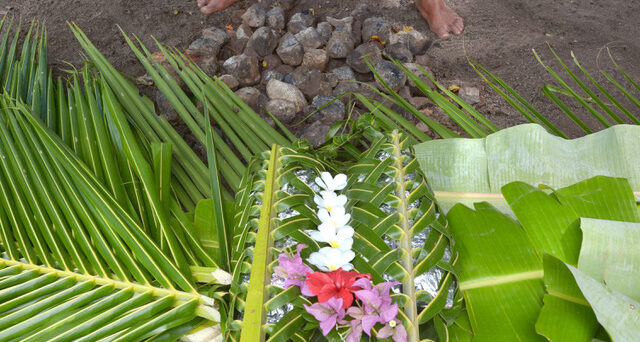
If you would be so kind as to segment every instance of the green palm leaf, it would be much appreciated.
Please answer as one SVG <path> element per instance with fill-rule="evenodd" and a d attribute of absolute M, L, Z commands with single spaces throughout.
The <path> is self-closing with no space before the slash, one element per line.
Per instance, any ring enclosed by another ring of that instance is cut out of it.
<path fill-rule="evenodd" d="M 313 228 L 320 223 L 312 206 L 315 192 L 313 180 L 326 167 L 313 158 L 289 148 L 275 145 L 271 151 L 264 153 L 251 163 L 236 201 L 235 232 L 232 249 L 235 267 L 233 271 L 234 279 L 239 285 L 237 289 L 232 288 L 232 304 L 237 312 L 243 312 L 242 317 L 230 310 L 228 321 L 230 328 L 230 338 L 245 341 L 263 340 L 268 333 L 270 341 L 285 341 L 291 338 L 309 340 L 316 332 L 312 330 L 302 331 L 298 329 L 307 322 L 301 315 L 304 310 L 301 304 L 311 304 L 308 300 L 300 296 L 298 288 L 294 287 L 284 290 L 281 285 L 271 284 L 272 270 L 276 263 L 277 255 L 288 250 L 291 245 L 300 242 L 309 246 L 304 252 L 305 257 L 320 248 L 305 231 Z M 292 305 L 285 317 L 276 322 L 275 310 L 283 310 L 287 305 Z M 232 321 L 241 318 L 242 322 L 236 322 L 242 329 L 241 337 L 238 331 L 233 332 Z M 242 284 L 242 278 L 249 274 L 248 284 Z"/>
<path fill-rule="evenodd" d="M 375 283 L 391 278 L 402 282 L 402 292 L 395 297 L 404 313 L 401 317 L 411 341 L 419 338 L 419 325 L 429 322 L 444 309 L 453 286 L 452 263 L 457 257 L 451 249 L 447 226 L 444 216 L 440 216 L 432 193 L 420 171 L 417 160 L 410 154 L 411 140 L 405 135 L 395 131 L 389 134 L 370 137 L 371 145 L 360 157 L 358 162 L 346 172 L 351 179 L 347 194 L 352 200 L 349 206 L 353 215 L 353 225 L 357 238 L 353 247 L 357 255 L 353 263 L 358 271 L 371 273 Z M 428 276 L 437 278 L 436 288 L 426 289 L 422 283 Z M 417 239 L 425 239 L 421 244 Z M 434 273 L 441 276 L 434 277 Z"/>

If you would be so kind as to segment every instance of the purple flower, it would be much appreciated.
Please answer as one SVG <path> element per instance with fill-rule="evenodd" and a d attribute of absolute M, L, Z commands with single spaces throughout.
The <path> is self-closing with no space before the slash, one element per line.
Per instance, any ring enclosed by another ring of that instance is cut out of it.
<path fill-rule="evenodd" d="M 291 257 L 285 253 L 281 253 L 278 257 L 278 266 L 274 267 L 274 271 L 277 275 L 285 280 L 285 284 L 284 288 L 286 289 L 292 286 L 299 286 L 303 295 L 308 296 L 313 295 L 305 284 L 307 274 L 314 271 L 308 266 L 304 264 L 300 254 L 301 250 L 307 246 L 303 244 L 298 244 L 296 247 L 297 253 Z"/>
<path fill-rule="evenodd" d="M 369 281 L 369 285 L 362 283 L 356 284 L 364 288 L 370 288 L 354 292 L 356 296 L 363 303 L 364 309 L 363 314 L 361 319 L 363 331 L 368 335 L 371 336 L 371 329 L 378 323 L 384 324 L 393 320 L 398 315 L 398 308 L 397 304 L 392 304 L 392 300 L 389 294 L 389 291 L 392 286 L 399 284 L 398 282 L 385 282 L 372 287 Z"/>
<path fill-rule="evenodd" d="M 364 314 L 361 308 L 357 307 L 349 307 L 347 310 L 347 315 L 348 315 L 355 319 L 348 321 L 340 321 L 341 324 L 349 324 L 351 329 L 346 341 L 347 342 L 360 342 L 363 330 L 362 323 L 361 319 Z"/>
<path fill-rule="evenodd" d="M 324 336 L 326 336 L 335 326 L 338 320 L 342 320 L 346 314 L 344 309 L 342 307 L 342 298 L 332 298 L 327 301 L 320 303 L 316 303 L 310 306 L 304 305 L 306 311 L 314 316 L 320 323 L 320 327 Z"/>
<path fill-rule="evenodd" d="M 395 319 L 388 322 L 383 328 L 378 331 L 377 338 L 386 338 L 391 336 L 394 342 L 407 342 L 407 334 L 405 329 L 402 323 L 399 320 Z"/>

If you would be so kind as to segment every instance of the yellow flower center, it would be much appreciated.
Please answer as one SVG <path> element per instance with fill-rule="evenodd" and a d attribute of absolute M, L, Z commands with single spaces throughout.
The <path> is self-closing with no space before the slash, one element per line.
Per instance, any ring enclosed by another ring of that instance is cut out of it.
<path fill-rule="evenodd" d="M 331 205 L 327 205 L 327 207 L 326 208 L 328 212 L 331 212 L 332 208 L 332 206 Z"/>
<path fill-rule="evenodd" d="M 332 265 L 334 264 L 330 265 L 327 266 L 330 271 L 334 271 L 338 269 L 337 265 Z"/>
<path fill-rule="evenodd" d="M 390 327 L 394 328 L 396 326 L 396 322 L 393 320 L 389 322 Z"/>
<path fill-rule="evenodd" d="M 339 241 L 335 240 L 331 240 L 333 241 L 329 241 L 330 246 L 333 248 L 338 248 L 339 246 Z"/>

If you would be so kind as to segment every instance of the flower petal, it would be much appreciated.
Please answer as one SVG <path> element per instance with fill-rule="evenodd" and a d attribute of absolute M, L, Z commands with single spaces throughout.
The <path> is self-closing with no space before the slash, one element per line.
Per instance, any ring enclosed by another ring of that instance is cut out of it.
<path fill-rule="evenodd" d="M 386 338 L 392 336 L 393 332 L 394 332 L 392 327 L 390 327 L 388 323 L 384 327 L 379 330 L 376 337 L 379 338 Z"/>
<path fill-rule="evenodd" d="M 327 257 L 321 253 L 319 252 L 313 252 L 315 253 L 311 253 L 307 261 L 311 264 L 315 266 L 324 271 L 328 271 L 329 270 L 327 266 Z"/>
<path fill-rule="evenodd" d="M 325 190 L 332 191 L 336 190 L 333 188 L 334 179 L 329 172 L 322 172 L 321 175 L 322 180 L 326 187 L 325 186 Z"/>
<path fill-rule="evenodd" d="M 332 222 L 332 218 L 329 213 L 326 209 L 321 209 L 319 210 L 317 215 L 319 220 L 324 223 L 331 222 Z"/>
<path fill-rule="evenodd" d="M 333 179 L 334 190 L 341 190 L 345 188 L 347 184 L 347 176 L 344 174 L 337 174 Z"/>
<path fill-rule="evenodd" d="M 406 342 L 407 340 L 407 335 L 406 330 L 401 322 L 397 320 L 394 321 L 396 321 L 396 325 L 394 329 L 393 338 L 394 342 Z"/>
<path fill-rule="evenodd" d="M 352 286 L 357 286 L 361 288 L 363 290 L 370 290 L 372 289 L 372 285 L 371 280 L 370 280 L 366 278 L 360 278 L 353 283 Z"/>
<path fill-rule="evenodd" d="M 350 226 L 345 226 L 336 230 L 336 237 L 340 240 L 346 239 L 348 238 L 352 238 L 354 234 L 354 229 Z"/>
<path fill-rule="evenodd" d="M 396 318 L 396 317 L 398 313 L 398 305 L 396 304 L 392 304 L 394 305 L 390 305 L 385 308 L 380 310 L 380 313 L 381 323 L 386 323 Z"/>
<path fill-rule="evenodd" d="M 346 271 L 349 271 L 353 269 L 354 268 L 352 264 L 351 263 L 347 263 L 345 264 L 341 267 L 341 268 Z"/>
<path fill-rule="evenodd" d="M 379 318 L 375 315 L 366 315 L 362 317 L 362 326 L 363 330 L 367 335 L 371 336 L 371 330 L 375 325 L 375 324 L 379 322 Z"/>

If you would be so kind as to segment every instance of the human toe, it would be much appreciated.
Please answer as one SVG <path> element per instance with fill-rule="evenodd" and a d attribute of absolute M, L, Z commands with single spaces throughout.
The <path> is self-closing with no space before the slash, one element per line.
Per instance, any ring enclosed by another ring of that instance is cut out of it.
<path fill-rule="evenodd" d="M 445 27 L 444 26 L 434 30 L 434 31 L 439 38 L 439 39 L 444 40 L 446 40 L 450 38 L 449 30 Z"/>
<path fill-rule="evenodd" d="M 461 34 L 464 28 L 464 24 L 462 18 L 459 17 L 455 19 L 452 25 L 451 30 L 455 35 L 457 35 Z"/>
<path fill-rule="evenodd" d="M 206 14 L 210 14 L 214 12 L 218 11 L 223 8 L 221 8 L 221 4 L 219 0 L 208 0 L 207 4 L 200 8 L 202 13 Z"/>

